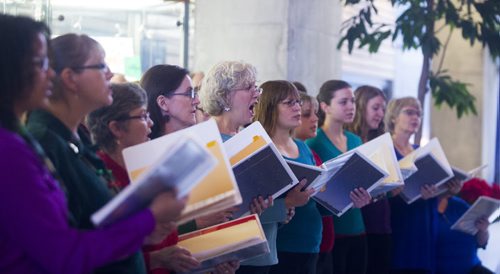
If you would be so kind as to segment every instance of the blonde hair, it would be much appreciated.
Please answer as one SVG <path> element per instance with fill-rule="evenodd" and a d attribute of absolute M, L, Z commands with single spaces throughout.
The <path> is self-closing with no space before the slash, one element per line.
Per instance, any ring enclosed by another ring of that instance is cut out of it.
<path fill-rule="evenodd" d="M 416 98 L 412 97 L 401 97 L 403 98 L 395 99 L 391 100 L 388 104 L 384 119 L 384 122 L 386 126 L 386 130 L 392 134 L 394 133 L 395 123 L 394 121 L 404 107 L 409 106 L 417 108 L 422 113 L 422 108 L 420 102 Z"/>

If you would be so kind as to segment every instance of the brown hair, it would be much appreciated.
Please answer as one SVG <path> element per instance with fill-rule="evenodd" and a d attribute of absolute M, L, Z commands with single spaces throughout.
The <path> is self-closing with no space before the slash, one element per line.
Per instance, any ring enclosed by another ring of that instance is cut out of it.
<path fill-rule="evenodd" d="M 258 103 L 255 108 L 255 114 L 254 121 L 259 121 L 267 132 L 271 137 L 273 136 L 277 125 L 278 117 L 279 113 L 277 108 L 279 103 L 284 100 L 290 96 L 299 99 L 300 97 L 299 92 L 293 84 L 287 81 L 283 80 L 277 80 L 273 81 L 268 81 L 264 83 L 260 86 L 263 90 Z"/>
<path fill-rule="evenodd" d="M 51 66 L 57 74 L 53 81 L 54 85 L 50 99 L 55 101 L 64 99 L 64 93 L 62 84 L 59 75 L 66 68 L 71 68 L 76 72 L 81 72 L 75 68 L 83 66 L 90 57 L 90 55 L 94 50 L 98 49 L 102 50 L 102 48 L 98 42 L 86 35 L 82 34 L 69 33 L 57 37 L 51 40 L 50 60 Z"/>
<path fill-rule="evenodd" d="M 347 82 L 340 80 L 330 80 L 323 83 L 323 84 L 320 88 L 319 92 L 317 96 L 317 99 L 319 103 L 323 102 L 327 104 L 328 105 L 330 105 L 331 100 L 334 96 L 334 93 L 338 90 L 351 87 Z M 321 110 L 323 109 L 319 108 L 318 113 L 318 119 L 319 117 L 318 126 L 320 127 L 322 126 L 325 120 L 325 113 Z"/>
<path fill-rule="evenodd" d="M 362 138 L 362 140 L 367 141 L 371 140 L 381 135 L 385 132 L 385 125 L 382 120 L 377 129 L 369 129 L 366 137 L 362 135 L 364 129 L 368 128 L 367 122 L 365 120 L 365 115 L 367 108 L 368 101 L 375 97 L 380 96 L 386 101 L 386 97 L 383 91 L 377 88 L 372 86 L 365 85 L 357 88 L 354 92 L 355 99 L 356 109 L 355 117 L 353 122 L 347 126 L 348 130 L 356 134 Z"/>
<path fill-rule="evenodd" d="M 127 117 L 132 110 L 146 105 L 147 100 L 146 93 L 139 85 L 131 83 L 123 83 L 121 84 L 113 84 L 111 85 L 113 100 L 112 104 L 99 109 L 89 114 L 87 120 L 88 125 L 95 143 L 108 153 L 114 152 L 116 148 L 116 138 L 109 128 L 109 123 L 112 121 L 117 121 L 120 128 L 127 130 L 128 122 L 131 120 L 119 120 L 123 117 Z"/>

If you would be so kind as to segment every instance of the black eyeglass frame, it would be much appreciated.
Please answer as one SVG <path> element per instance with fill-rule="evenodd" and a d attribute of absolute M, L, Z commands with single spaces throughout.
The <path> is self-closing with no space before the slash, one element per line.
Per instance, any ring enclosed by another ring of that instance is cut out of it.
<path fill-rule="evenodd" d="M 140 119 L 144 121 L 148 121 L 150 118 L 150 114 L 151 113 L 147 112 L 139 115 L 124 115 L 112 120 L 119 121 L 125 121 L 135 119 Z"/>
<path fill-rule="evenodd" d="M 187 91 L 182 93 L 166 93 L 165 96 L 168 97 L 174 96 L 177 95 L 185 96 L 191 98 L 193 101 L 198 95 L 198 91 L 194 88 L 189 88 L 191 89 Z"/>
<path fill-rule="evenodd" d="M 105 63 L 97 63 L 99 64 L 94 64 L 81 66 L 77 66 L 69 67 L 73 70 L 84 70 L 88 69 L 99 70 L 106 71 L 104 70 L 109 70 L 109 68 L 107 64 Z"/>

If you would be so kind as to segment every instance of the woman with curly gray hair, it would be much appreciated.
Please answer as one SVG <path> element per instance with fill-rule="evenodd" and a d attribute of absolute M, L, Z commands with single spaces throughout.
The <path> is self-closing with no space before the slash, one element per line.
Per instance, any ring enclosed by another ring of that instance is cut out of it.
<path fill-rule="evenodd" d="M 248 63 L 233 61 L 226 61 L 218 64 L 213 67 L 204 78 L 202 86 L 199 93 L 201 105 L 204 111 L 213 117 L 216 121 L 224 140 L 226 140 L 237 133 L 241 127 L 252 122 L 254 115 L 254 109 L 262 90 L 256 86 L 256 79 L 257 73 L 255 67 Z"/>

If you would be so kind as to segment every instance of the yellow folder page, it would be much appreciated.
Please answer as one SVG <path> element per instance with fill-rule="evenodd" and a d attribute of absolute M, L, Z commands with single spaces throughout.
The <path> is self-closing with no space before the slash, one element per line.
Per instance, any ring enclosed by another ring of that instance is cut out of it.
<path fill-rule="evenodd" d="M 183 240 L 179 241 L 178 245 L 183 247 L 190 251 L 193 255 L 201 253 L 206 253 L 211 250 L 220 250 L 220 247 L 232 245 L 241 242 L 243 243 L 249 239 L 258 237 L 263 240 L 265 239 L 261 232 L 259 225 L 256 220 L 249 220 L 249 221 L 235 225 L 212 231 Z"/>
<path fill-rule="evenodd" d="M 231 166 L 233 166 L 250 155 L 254 152 L 267 145 L 267 144 L 263 137 L 259 136 L 254 136 L 253 139 L 252 143 L 251 143 L 234 155 L 229 159 Z"/>
<path fill-rule="evenodd" d="M 212 198 L 230 191 L 234 191 L 234 186 L 231 179 L 230 174 L 231 167 L 226 166 L 223 156 L 222 152 L 221 147 L 215 140 L 207 144 L 207 148 L 218 161 L 216 166 L 191 192 L 189 196 L 187 204 L 186 209 L 189 209 L 192 205 L 210 198 Z"/>
<path fill-rule="evenodd" d="M 215 168 L 207 175 L 200 182 L 196 187 L 194 187 L 189 196 L 185 211 L 189 211 L 195 204 L 228 192 L 234 190 L 234 188 L 229 171 L 232 167 L 227 167 L 222 154 L 221 146 L 215 141 L 210 141 L 206 146 L 210 153 L 216 158 L 218 162 Z M 134 181 L 142 174 L 147 171 L 150 167 L 148 166 L 131 171 L 132 182 Z M 191 163 L 194 165 L 197 163 Z"/>
<path fill-rule="evenodd" d="M 384 144 L 382 144 L 380 148 L 369 157 L 369 159 L 373 161 L 375 164 L 388 173 L 388 175 L 383 181 L 383 183 L 395 183 L 400 181 L 399 178 L 396 168 L 392 163 L 391 165 L 391 158 L 392 156 L 388 146 Z"/>

